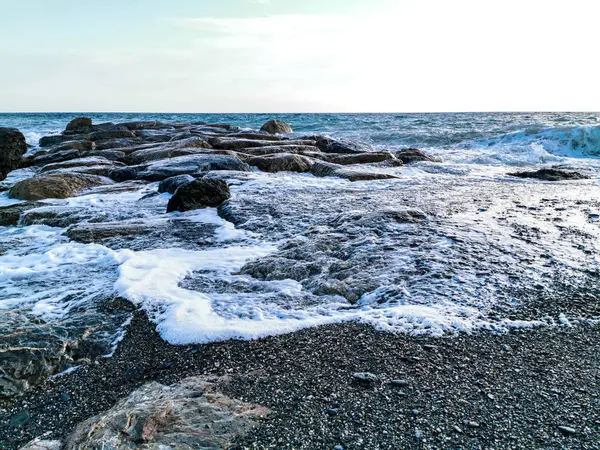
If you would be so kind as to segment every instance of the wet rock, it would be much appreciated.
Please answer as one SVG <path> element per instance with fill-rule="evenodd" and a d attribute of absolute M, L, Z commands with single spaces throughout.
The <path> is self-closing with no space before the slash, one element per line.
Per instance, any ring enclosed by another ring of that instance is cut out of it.
<path fill-rule="evenodd" d="M 278 141 L 266 140 L 242 139 L 227 137 L 218 137 L 209 139 L 209 143 L 216 149 L 224 149 L 241 150 L 249 148 L 287 145 L 314 146 L 316 141 L 310 140 L 292 140 Z"/>
<path fill-rule="evenodd" d="M 96 149 L 98 150 L 117 149 L 121 149 L 134 147 L 144 142 L 137 138 L 120 138 L 118 139 L 114 139 L 104 140 L 96 142 Z M 148 145 L 153 145 L 151 144 L 145 144 Z"/>
<path fill-rule="evenodd" d="M 542 169 L 535 171 L 527 171 L 511 173 L 507 173 L 510 176 L 522 178 L 529 178 L 538 179 L 546 181 L 551 181 L 574 180 L 585 179 L 590 178 L 578 172 L 572 171 L 566 171 L 559 169 L 550 168 L 546 169 Z"/>
<path fill-rule="evenodd" d="M 281 120 L 270 120 L 264 124 L 259 130 L 275 135 L 276 134 L 283 134 L 292 133 L 293 131 L 290 125 L 285 122 Z"/>
<path fill-rule="evenodd" d="M 68 140 L 70 141 L 63 142 L 47 149 L 48 152 L 54 152 L 66 150 L 77 150 L 86 151 L 95 149 L 96 145 L 94 142 L 87 140 Z"/>
<path fill-rule="evenodd" d="M 394 386 L 401 387 L 405 387 L 408 385 L 408 381 L 400 379 L 396 379 L 389 382 Z"/>
<path fill-rule="evenodd" d="M 24 200 L 37 200 L 49 198 L 67 198 L 72 196 L 87 188 L 114 183 L 108 178 L 94 175 L 70 173 L 56 174 L 39 175 L 19 182 L 12 187 L 9 192 L 9 197 Z"/>
<path fill-rule="evenodd" d="M 265 132 L 251 132 L 244 131 L 240 132 L 232 133 L 226 135 L 231 138 L 244 139 L 260 140 L 281 141 L 285 140 L 281 137 L 276 135 L 272 135 Z"/>
<path fill-rule="evenodd" d="M 268 172 L 278 172 L 282 171 L 301 172 L 309 172 L 314 164 L 313 160 L 301 155 L 286 153 L 252 157 L 246 160 L 249 165 L 258 167 L 261 171 Z"/>
<path fill-rule="evenodd" d="M 85 140 L 87 136 L 83 135 L 51 135 L 42 137 L 39 141 L 39 147 L 48 147 L 57 145 L 68 141 L 79 140 Z"/>
<path fill-rule="evenodd" d="M 175 192 L 175 193 L 168 203 L 167 212 L 178 211 L 184 211 L 209 207 L 217 207 L 230 198 L 230 193 L 229 188 L 226 182 L 221 180 L 211 180 L 199 179 L 181 186 Z"/>
<path fill-rule="evenodd" d="M 96 131 L 89 134 L 88 138 L 92 141 L 109 140 L 120 139 L 135 138 L 136 134 L 124 127 L 120 127 L 110 130 Z"/>
<path fill-rule="evenodd" d="M 106 220 L 103 214 L 93 210 L 69 206 L 50 206 L 40 202 L 32 203 L 40 206 L 26 211 L 21 215 L 20 224 L 25 226 L 34 225 L 45 225 L 55 227 L 65 228 L 81 221 L 96 222 Z"/>
<path fill-rule="evenodd" d="M 174 194 L 177 189 L 184 184 L 190 183 L 196 179 L 189 175 L 179 175 L 177 176 L 171 177 L 164 180 L 159 184 L 158 191 L 160 193 L 164 193 L 166 192 L 170 194 Z"/>
<path fill-rule="evenodd" d="M 126 128 L 131 131 L 142 130 L 155 129 L 159 129 L 168 127 L 168 126 L 158 121 L 135 121 L 131 122 L 120 123 L 119 125 Z"/>
<path fill-rule="evenodd" d="M 559 431 L 566 435 L 573 435 L 577 433 L 575 429 L 571 427 L 562 425 L 564 426 L 558 426 Z"/>
<path fill-rule="evenodd" d="M 31 417 L 30 413 L 26 410 L 22 410 L 11 417 L 9 424 L 9 426 L 14 427 L 19 427 L 28 423 Z"/>
<path fill-rule="evenodd" d="M 151 233 L 155 228 L 155 226 L 139 220 L 134 220 L 130 221 L 124 222 L 85 223 L 72 226 L 67 230 L 66 234 L 71 240 L 82 243 L 89 243 L 98 242 L 104 239 L 118 237 Z"/>
<path fill-rule="evenodd" d="M 283 145 L 260 147 L 243 148 L 238 150 L 238 151 L 248 155 L 259 156 L 281 153 L 285 153 L 298 154 L 311 157 L 322 157 L 324 156 L 317 147 L 306 145 L 288 145 Z"/>
<path fill-rule="evenodd" d="M 0 207 L 0 226 L 16 226 L 19 222 L 21 215 L 25 212 L 31 209 L 36 208 L 44 204 L 37 202 L 27 202 L 25 203 L 20 203 L 8 206 Z"/>
<path fill-rule="evenodd" d="M 352 182 L 356 181 L 379 180 L 399 178 L 393 175 L 381 172 L 372 172 L 365 170 L 354 170 L 344 169 L 342 166 L 335 164 L 323 162 L 318 162 L 313 165 L 311 172 L 312 174 L 319 177 L 336 177 L 345 179 Z"/>
<path fill-rule="evenodd" d="M 428 155 L 418 149 L 412 148 L 401 150 L 395 153 L 395 157 L 400 160 L 405 164 L 424 161 L 433 162 L 441 162 L 441 159 Z"/>
<path fill-rule="evenodd" d="M 43 173 L 63 169 L 79 167 L 106 166 L 110 168 L 114 168 L 116 166 L 125 166 L 121 163 L 116 163 L 107 159 L 102 157 L 95 156 L 91 157 L 77 158 L 62 162 L 47 164 L 41 168 L 40 173 Z"/>
<path fill-rule="evenodd" d="M 372 146 L 366 143 L 344 139 L 336 140 L 326 137 L 318 137 L 316 141 L 316 145 L 322 152 L 329 153 L 345 154 L 362 153 L 372 152 L 373 150 Z"/>
<path fill-rule="evenodd" d="M 335 164 L 346 165 L 359 164 L 376 163 L 394 160 L 397 159 L 389 152 L 372 152 L 368 153 L 348 154 L 331 154 L 325 155 L 325 160 Z M 400 160 L 397 161 L 402 164 Z"/>
<path fill-rule="evenodd" d="M 121 167 L 123 168 L 112 169 L 108 171 L 107 177 L 117 182 L 122 182 L 131 180 L 135 180 L 137 176 L 137 172 L 135 168 L 129 167 Z"/>
<path fill-rule="evenodd" d="M 124 152 L 116 150 L 94 150 L 87 153 L 86 154 L 87 157 L 98 156 L 106 159 L 112 161 L 117 161 L 123 159 L 126 155 Z"/>
<path fill-rule="evenodd" d="M 164 448 L 186 448 L 219 449 L 227 447 L 235 437 L 243 435 L 256 425 L 256 419 L 266 416 L 269 410 L 261 406 L 245 403 L 226 396 L 219 391 L 216 380 L 203 377 L 195 377 L 182 380 L 173 386 L 167 386 L 154 382 L 146 384 L 132 393 L 109 410 L 82 422 L 66 440 L 66 449 L 87 448 L 102 448 L 108 441 L 115 448 L 158 450 Z"/>
<path fill-rule="evenodd" d="M 17 129 L 13 128 L 6 128 L 0 127 L 0 181 L 5 179 L 8 173 L 19 167 L 22 157 L 27 151 L 27 146 L 24 135 Z"/>
<path fill-rule="evenodd" d="M 87 117 L 77 117 L 69 122 L 66 127 L 65 132 L 74 132 L 81 129 L 87 129 L 92 127 L 92 119 Z"/>
<path fill-rule="evenodd" d="M 34 165 L 45 165 L 53 163 L 68 161 L 74 159 L 83 157 L 83 151 L 75 149 L 70 150 L 66 150 L 49 153 L 34 157 L 33 162 Z"/>
<path fill-rule="evenodd" d="M 195 154 L 202 153 L 203 149 L 210 149 L 211 147 L 207 141 L 199 140 L 195 140 L 194 145 L 186 146 L 185 147 L 180 144 L 156 148 L 146 149 L 136 151 L 130 154 L 124 159 L 127 164 L 136 165 L 163 159 Z"/>
<path fill-rule="evenodd" d="M 147 165 L 139 166 L 135 166 L 136 172 L 136 179 L 151 181 L 160 181 L 173 176 L 185 174 L 196 174 L 212 170 L 222 170 L 245 171 L 249 172 L 252 170 L 249 165 L 245 163 L 235 156 L 227 155 L 203 154 L 196 154 L 194 155 L 182 156 L 154 162 Z"/>

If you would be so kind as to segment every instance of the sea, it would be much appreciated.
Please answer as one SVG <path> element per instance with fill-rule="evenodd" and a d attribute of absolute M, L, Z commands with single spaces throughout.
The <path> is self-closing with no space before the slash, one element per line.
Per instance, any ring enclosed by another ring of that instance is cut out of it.
<path fill-rule="evenodd" d="M 600 215 L 600 113 L 249 114 L 77 113 L 0 113 L 0 126 L 21 129 L 33 153 L 41 136 L 60 133 L 74 116 L 90 116 L 95 123 L 158 120 L 165 123 L 201 121 L 232 124 L 244 129 L 258 129 L 267 120 L 277 118 L 290 123 L 296 137 L 319 134 L 367 142 L 376 150 L 419 148 L 443 161 L 394 168 L 372 167 L 398 175 L 398 179 L 351 183 L 340 179 L 292 173 L 265 174 L 256 170 L 242 179 L 231 174 L 232 201 L 226 216 L 213 209 L 166 215 L 167 194 L 156 195 L 156 182 L 121 192 L 98 190 L 65 200 L 48 200 L 35 211 L 40 219 L 27 220 L 28 212 L 18 227 L 0 227 L 0 334 L 22 336 L 19 345 L 27 346 L 88 336 L 107 345 L 104 353 L 109 356 L 125 332 L 132 310 L 112 308 L 117 298 L 145 311 L 165 340 L 178 345 L 230 339 L 253 339 L 319 325 L 355 320 L 369 323 L 384 331 L 438 335 L 477 331 L 506 332 L 514 328 L 545 326 L 573 326 L 581 321 L 597 320 L 594 311 L 573 309 L 518 308 L 528 299 L 548 301 L 596 289 L 600 232 L 597 220 Z M 150 225 L 161 233 L 126 240 L 86 243 L 69 240 L 68 227 L 99 223 Z M 507 173 L 553 166 L 580 171 L 590 178 L 574 182 L 552 183 L 511 178 Z M 388 211 L 414 208 L 426 219 L 418 223 L 403 222 Z M 43 213 L 76 217 L 63 227 L 45 225 Z M 3 183 L 5 187 L 34 173 L 27 169 L 13 172 Z M 4 192 L 0 194 L 0 207 L 19 203 Z M 185 225 L 186 232 L 178 235 L 173 229 Z"/>

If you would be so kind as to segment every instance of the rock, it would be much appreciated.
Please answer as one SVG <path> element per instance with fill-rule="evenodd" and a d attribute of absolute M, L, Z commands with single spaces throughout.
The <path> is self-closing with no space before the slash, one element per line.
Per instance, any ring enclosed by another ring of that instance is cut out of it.
<path fill-rule="evenodd" d="M 9 172 L 18 168 L 22 159 L 22 157 L 27 151 L 27 145 L 24 135 L 17 129 L 0 127 L 0 181 L 5 179 Z"/>
<path fill-rule="evenodd" d="M 131 131 L 124 127 L 119 127 L 114 129 L 109 130 L 97 131 L 91 133 L 88 137 L 90 141 L 108 140 L 121 139 L 134 138 L 136 137 L 135 133 Z"/>
<path fill-rule="evenodd" d="M 247 159 L 246 161 L 249 165 L 258 167 L 261 171 L 268 172 L 278 172 L 282 171 L 301 172 L 309 172 L 314 164 L 313 160 L 301 155 L 285 153 L 271 155 L 257 156 Z"/>
<path fill-rule="evenodd" d="M 84 129 L 91 128 L 92 126 L 92 119 L 87 117 L 77 117 L 69 122 L 66 127 L 65 131 L 69 132 L 73 132 L 78 130 L 80 129 Z"/>
<path fill-rule="evenodd" d="M 18 225 L 21 215 L 28 210 L 36 208 L 43 205 L 42 203 L 34 202 L 27 202 L 25 203 L 20 203 L 8 206 L 0 207 L 0 226 L 14 226 Z"/>
<path fill-rule="evenodd" d="M 207 180 L 199 179 L 181 186 L 176 190 L 173 196 L 168 202 L 167 212 L 180 211 L 184 211 L 209 207 L 217 207 L 230 198 L 230 193 L 229 188 L 226 182 L 221 180 Z"/>
<path fill-rule="evenodd" d="M 91 243 L 100 241 L 104 239 L 142 234 L 149 234 L 157 227 L 154 225 L 149 225 L 143 221 L 134 221 L 125 222 L 85 223 L 74 225 L 67 230 L 66 234 L 71 240 L 82 243 Z"/>
<path fill-rule="evenodd" d="M 352 374 L 352 377 L 356 380 L 363 382 L 369 383 L 377 381 L 377 377 L 375 374 L 368 372 L 356 372 Z"/>
<path fill-rule="evenodd" d="M 136 169 L 129 167 L 124 167 L 120 168 L 114 169 L 108 171 L 107 177 L 117 182 L 122 182 L 136 179 L 137 175 Z"/>
<path fill-rule="evenodd" d="M 400 160 L 405 164 L 423 161 L 434 162 L 441 162 L 441 159 L 425 154 L 421 150 L 413 148 L 401 150 L 395 153 L 395 157 Z"/>
<path fill-rule="evenodd" d="M 113 139 L 103 140 L 96 143 L 96 150 L 118 149 L 122 149 L 130 147 L 134 147 L 141 144 L 143 142 L 137 138 L 121 138 L 117 139 Z M 153 145 L 161 145 L 155 143 Z M 153 144 L 145 144 L 147 145 L 151 145 Z"/>
<path fill-rule="evenodd" d="M 396 379 L 390 382 L 393 386 L 402 387 L 404 387 L 408 385 L 408 383 L 406 380 Z"/>
<path fill-rule="evenodd" d="M 316 141 L 316 145 L 322 152 L 329 153 L 347 154 L 372 152 L 373 150 L 372 146 L 362 142 L 345 139 L 336 140 L 325 137 L 317 137 Z"/>
<path fill-rule="evenodd" d="M 357 181 L 376 180 L 393 179 L 399 177 L 381 172 L 371 172 L 362 170 L 360 171 L 345 169 L 341 166 L 335 164 L 323 162 L 316 162 L 311 169 L 312 174 L 319 177 L 337 177 L 346 179 L 352 182 Z"/>
<path fill-rule="evenodd" d="M 233 399 L 220 392 L 217 379 L 212 379 L 205 377 L 194 377 L 185 379 L 171 386 L 165 386 L 156 382 L 149 383 L 136 390 L 109 410 L 82 422 L 66 440 L 66 449 L 87 448 L 106 448 L 106 443 L 110 441 L 110 448 L 159 450 L 164 448 L 213 450 L 227 448 L 234 438 L 243 435 L 257 424 L 256 419 L 266 416 L 269 412 L 267 408 Z"/>
<path fill-rule="evenodd" d="M 111 167 L 118 165 L 124 166 L 122 163 L 115 163 L 114 161 L 110 161 L 102 157 L 87 157 L 83 158 L 77 158 L 62 162 L 54 163 L 43 166 L 39 173 L 42 173 L 62 169 L 77 167 L 106 166 Z"/>
<path fill-rule="evenodd" d="M 261 127 L 260 131 L 264 131 L 273 135 L 278 134 L 283 134 L 292 133 L 293 131 L 290 125 L 285 122 L 281 120 L 270 120 Z"/>
<path fill-rule="evenodd" d="M 79 140 L 84 140 L 85 136 L 81 135 L 76 138 L 74 135 L 51 135 L 42 137 L 39 141 L 39 147 L 45 147 L 54 146 L 68 141 Z"/>
<path fill-rule="evenodd" d="M 552 168 L 542 169 L 535 171 L 527 171 L 511 173 L 507 173 L 510 176 L 522 178 L 532 178 L 547 181 L 577 180 L 582 179 L 588 179 L 589 177 L 581 174 L 581 173 L 572 171 L 572 172 Z"/>
<path fill-rule="evenodd" d="M 305 145 L 276 145 L 278 146 L 255 147 L 243 148 L 236 150 L 248 155 L 259 156 L 269 155 L 279 153 L 285 153 L 300 154 L 305 156 L 321 158 L 325 156 L 317 147 Z"/>
<path fill-rule="evenodd" d="M 23 447 L 19 450 L 62 450 L 63 448 L 61 441 L 57 440 L 44 440 L 43 436 L 35 439 L 29 442 Z"/>
<path fill-rule="evenodd" d="M 216 149 L 224 149 L 239 150 L 256 147 L 262 147 L 286 145 L 314 146 L 316 142 L 312 140 L 290 140 L 278 141 L 266 140 L 242 139 L 227 137 L 217 137 L 209 139 L 209 143 Z"/>
<path fill-rule="evenodd" d="M 158 121 L 135 121 L 131 122 L 121 123 L 118 126 L 127 128 L 129 130 L 134 131 L 138 130 L 157 129 L 164 128 L 168 127 L 168 126 Z"/>
<path fill-rule="evenodd" d="M 70 149 L 85 151 L 91 150 L 95 149 L 96 145 L 94 142 L 87 140 L 68 140 L 70 141 L 63 142 L 49 148 L 48 149 L 49 152 L 55 152 L 65 150 L 72 150 Z"/>
<path fill-rule="evenodd" d="M 229 155 L 203 154 L 193 154 L 195 155 L 182 156 L 154 162 L 140 166 L 135 166 L 136 174 L 136 179 L 151 181 L 160 181 L 173 176 L 185 174 L 197 174 L 212 170 L 228 170 L 248 172 L 252 171 L 249 165 L 240 160 L 238 157 Z"/>
<path fill-rule="evenodd" d="M 179 175 L 177 176 L 171 177 L 164 180 L 159 184 L 158 191 L 160 193 L 165 193 L 174 194 L 177 189 L 184 184 L 190 183 L 196 179 L 189 175 Z"/>
<path fill-rule="evenodd" d="M 22 410 L 11 417 L 9 424 L 10 427 L 19 427 L 29 422 L 31 417 L 30 413 L 26 410 Z"/>
<path fill-rule="evenodd" d="M 471 428 L 479 428 L 480 426 L 481 425 L 477 422 L 473 421 L 467 421 L 466 424 L 468 426 Z"/>
<path fill-rule="evenodd" d="M 114 183 L 108 178 L 94 175 L 70 173 L 54 174 L 40 175 L 21 181 L 11 188 L 9 192 L 9 197 L 24 200 L 37 200 L 49 198 L 67 198 L 72 196 L 87 188 Z"/>
<path fill-rule="evenodd" d="M 33 160 L 34 165 L 45 165 L 53 163 L 61 162 L 82 157 L 83 153 L 82 151 L 73 149 L 74 150 L 67 150 L 44 154 L 39 156 L 36 156 Z"/>
<path fill-rule="evenodd" d="M 240 132 L 232 133 L 226 135 L 231 138 L 244 139 L 260 140 L 279 141 L 283 141 L 282 137 L 275 135 L 271 135 L 265 132 L 249 132 L 244 131 Z"/>
<path fill-rule="evenodd" d="M 571 427 L 562 425 L 563 426 L 558 426 L 559 431 L 560 431 L 564 434 L 569 435 L 573 435 L 577 433 L 575 429 Z"/>
<path fill-rule="evenodd" d="M 126 156 L 124 152 L 116 150 L 95 150 L 87 153 L 86 152 L 86 156 L 90 157 L 95 156 L 101 157 L 107 159 L 111 161 L 117 161 L 122 159 Z"/>
<path fill-rule="evenodd" d="M 125 162 L 129 164 L 135 165 L 163 159 L 195 154 L 205 152 L 207 152 L 203 149 L 210 149 L 211 147 L 205 140 L 206 147 L 202 148 L 198 147 L 183 147 L 183 148 L 176 146 L 165 147 L 146 149 L 137 151 L 130 154 L 125 158 Z"/>
<path fill-rule="evenodd" d="M 386 152 L 371 152 L 369 153 L 345 154 L 327 154 L 324 159 L 329 162 L 336 164 L 345 165 L 359 164 L 376 163 L 387 161 L 396 160 L 393 154 Z M 397 160 L 401 166 L 402 162 Z"/>

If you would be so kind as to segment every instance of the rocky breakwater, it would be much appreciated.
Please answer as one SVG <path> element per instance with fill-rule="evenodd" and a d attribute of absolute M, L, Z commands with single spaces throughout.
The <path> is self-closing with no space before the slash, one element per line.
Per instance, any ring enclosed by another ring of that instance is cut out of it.
<path fill-rule="evenodd" d="M 221 214 L 226 218 L 230 183 L 238 184 L 253 177 L 256 172 L 294 172 L 322 177 L 336 177 L 350 182 L 396 178 L 384 169 L 402 165 L 402 159 L 390 152 L 377 152 L 368 144 L 319 136 L 296 136 L 289 125 L 281 121 L 269 121 L 258 131 L 247 131 L 228 124 L 192 123 L 163 123 L 156 121 L 93 124 L 90 118 L 80 117 L 70 121 L 62 133 L 41 138 L 38 147 L 28 150 L 22 134 L 16 129 L 0 129 L 0 174 L 2 178 L 12 170 L 27 166 L 26 174 L 6 179 L 7 196 L 17 202 L 0 208 L 0 227 L 13 227 L 0 252 L 9 255 L 15 270 L 28 270 L 29 276 L 8 276 L 5 292 L 0 300 L 17 306 L 0 310 L 0 399 L 18 395 L 46 377 L 109 353 L 122 324 L 134 308 L 114 293 L 112 287 L 117 275 L 120 249 L 143 250 L 174 247 L 196 249 L 215 244 L 214 230 L 218 225 L 191 221 L 169 212 L 220 206 Z M 64 267 L 58 262 L 49 273 L 36 273 L 38 260 L 52 260 L 70 256 L 78 265 Z M 54 227 L 51 231 L 44 229 L 58 250 L 40 244 L 35 235 L 37 225 Z M 80 247 L 100 243 L 102 247 Z"/>

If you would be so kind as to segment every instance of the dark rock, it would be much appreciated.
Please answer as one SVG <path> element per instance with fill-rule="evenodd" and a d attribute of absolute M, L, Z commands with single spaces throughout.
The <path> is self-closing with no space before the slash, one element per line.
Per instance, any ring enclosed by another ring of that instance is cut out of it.
<path fill-rule="evenodd" d="M 277 134 L 283 134 L 292 133 L 293 131 L 290 125 L 285 122 L 281 120 L 270 120 L 262 126 L 260 130 L 274 135 Z"/>
<path fill-rule="evenodd" d="M 91 243 L 100 241 L 104 239 L 111 238 L 151 233 L 156 226 L 150 225 L 142 221 L 133 221 L 125 222 L 86 223 L 74 225 L 67 230 L 66 234 L 71 240 L 82 243 Z"/>
<path fill-rule="evenodd" d="M 195 146 L 191 147 L 173 146 L 169 146 L 139 150 L 130 154 L 124 159 L 129 164 L 135 165 L 163 159 L 200 153 L 204 150 L 211 148 L 207 141 L 203 141 L 206 146 L 205 147 Z"/>
<path fill-rule="evenodd" d="M 406 380 L 396 379 L 390 382 L 393 386 L 402 387 L 404 387 L 408 385 L 408 383 Z"/>
<path fill-rule="evenodd" d="M 31 416 L 29 412 L 26 410 L 22 410 L 11 417 L 11 419 L 9 423 L 9 426 L 14 427 L 19 427 L 26 424 L 30 421 Z"/>
<path fill-rule="evenodd" d="M 322 152 L 329 153 L 348 154 L 373 152 L 373 147 L 366 143 L 344 139 L 336 140 L 325 137 L 319 137 L 316 141 L 316 145 Z"/>
<path fill-rule="evenodd" d="M 117 182 L 122 182 L 131 180 L 135 180 L 137 176 L 137 172 L 134 168 L 130 167 L 123 167 L 121 168 L 113 169 L 108 172 L 107 177 Z"/>
<path fill-rule="evenodd" d="M 317 147 L 305 145 L 275 145 L 277 146 L 255 147 L 238 149 L 239 152 L 250 155 L 257 156 L 270 155 L 278 153 L 287 153 L 298 154 L 311 157 L 323 157 L 324 155 Z"/>
<path fill-rule="evenodd" d="M 96 143 L 96 149 L 98 150 L 117 149 L 121 149 L 134 147 L 141 144 L 143 142 L 137 138 L 120 138 L 118 139 L 111 139 L 100 141 Z M 150 143 L 145 145 L 151 145 Z"/>
<path fill-rule="evenodd" d="M 40 175 L 21 181 L 11 188 L 9 192 L 9 197 L 24 200 L 37 200 L 49 198 L 68 198 L 87 188 L 114 183 L 109 178 L 86 174 L 66 173 L 56 174 Z"/>
<path fill-rule="evenodd" d="M 27 202 L 25 203 L 20 203 L 8 206 L 0 207 L 0 226 L 14 226 L 18 225 L 21 215 L 28 210 L 36 208 L 43 205 L 42 203 L 34 202 Z"/>
<path fill-rule="evenodd" d="M 184 211 L 209 207 L 217 207 L 230 198 L 230 193 L 229 188 L 226 182 L 221 180 L 207 180 L 199 179 L 179 187 L 168 203 L 167 212 L 178 211 Z"/>
<path fill-rule="evenodd" d="M 258 167 L 261 171 L 270 172 L 288 171 L 297 172 L 309 172 L 314 164 L 313 160 L 301 155 L 285 153 L 271 155 L 257 156 L 247 159 L 246 161 L 249 165 Z"/>
<path fill-rule="evenodd" d="M 22 157 L 27 151 L 27 146 L 24 135 L 17 129 L 13 128 L 6 128 L 0 127 L 0 181 L 5 179 L 8 173 L 15 169 L 19 168 Z"/>
<path fill-rule="evenodd" d="M 116 150 L 95 150 L 87 153 L 86 152 L 86 156 L 90 157 L 95 156 L 102 157 L 109 160 L 113 161 L 117 161 L 122 159 L 126 156 L 124 152 Z"/>
<path fill-rule="evenodd" d="M 329 154 L 325 156 L 325 160 L 332 163 L 343 165 L 361 164 L 385 162 L 385 161 L 396 160 L 393 154 L 386 152 L 371 152 L 369 153 L 347 154 Z M 401 161 L 397 161 L 401 164 Z"/>
<path fill-rule="evenodd" d="M 240 150 L 248 148 L 257 147 L 279 146 L 283 144 L 286 145 L 291 145 L 314 146 L 316 141 L 308 140 L 290 140 L 280 141 L 266 140 L 244 139 L 225 137 L 216 137 L 209 139 L 209 143 L 216 149 L 225 149 Z"/>
<path fill-rule="evenodd" d="M 179 175 L 177 176 L 171 177 L 164 180 L 159 184 L 158 191 L 160 193 L 164 193 L 166 192 L 170 194 L 174 194 L 177 189 L 184 184 L 190 183 L 196 179 L 189 175 Z"/>
<path fill-rule="evenodd" d="M 399 178 L 393 175 L 380 172 L 370 172 L 362 170 L 358 171 L 346 169 L 339 165 L 323 162 L 316 162 L 311 169 L 312 174 L 319 177 L 326 177 L 331 176 L 346 179 L 352 182 L 359 181 L 392 179 Z"/>
<path fill-rule="evenodd" d="M 73 135 L 51 135 L 42 137 L 39 141 L 39 147 L 45 147 L 54 146 L 68 141 L 79 140 L 85 140 L 85 135 L 79 135 L 76 137 Z"/>
<path fill-rule="evenodd" d="M 44 165 L 41 169 L 39 173 L 43 173 L 56 170 L 77 167 L 105 166 L 112 167 L 116 165 L 124 165 L 121 163 L 115 163 L 114 161 L 110 161 L 102 157 L 87 157 L 83 158 L 77 158 L 66 161 Z"/>
<path fill-rule="evenodd" d="M 558 428 L 563 434 L 568 435 L 573 435 L 577 433 L 575 429 L 571 427 L 567 426 L 559 426 Z"/>
<path fill-rule="evenodd" d="M 521 172 L 509 173 L 507 175 L 522 178 L 529 178 L 538 179 L 546 181 L 554 181 L 571 180 L 588 179 L 589 177 L 582 174 L 578 172 L 571 172 L 558 169 L 549 168 L 547 169 L 542 169 L 535 171 L 527 171 Z"/>
<path fill-rule="evenodd" d="M 74 150 L 66 150 L 50 153 L 45 154 L 38 156 L 33 159 L 33 163 L 36 165 L 44 165 L 66 161 L 82 157 L 83 153 L 82 151 L 73 149 Z"/>
<path fill-rule="evenodd" d="M 396 158 L 400 160 L 405 164 L 409 164 L 415 162 L 425 161 L 432 162 L 441 162 L 441 159 L 425 154 L 420 149 L 410 148 L 401 150 L 395 153 Z"/>
<path fill-rule="evenodd" d="M 87 117 L 77 117 L 69 122 L 66 127 L 65 131 L 69 132 L 73 132 L 78 130 L 80 129 L 84 129 L 91 128 L 92 126 L 92 119 Z"/>
<path fill-rule="evenodd" d="M 49 152 L 55 152 L 65 150 L 71 150 L 71 149 L 84 151 L 91 150 L 95 149 L 96 145 L 94 142 L 87 140 L 68 140 L 70 141 L 63 142 L 49 148 L 48 149 Z"/>
<path fill-rule="evenodd" d="M 89 140 L 93 141 L 121 139 L 134 138 L 136 137 L 135 133 L 131 131 L 124 127 L 120 127 L 110 130 L 98 131 L 92 132 L 89 136 Z"/>
<path fill-rule="evenodd" d="M 120 123 L 119 126 L 124 127 L 132 131 L 140 130 L 155 129 L 159 129 L 167 127 L 166 125 L 158 121 L 134 121 L 132 122 Z"/>
<path fill-rule="evenodd" d="M 173 176 L 185 174 L 191 174 L 191 175 L 213 170 L 227 170 L 249 172 L 253 171 L 249 165 L 245 163 L 235 156 L 210 154 L 196 154 L 194 155 L 182 156 L 164 160 L 160 160 L 146 165 L 136 166 L 137 170 L 136 178 L 141 180 L 152 181 L 160 181 Z"/>

